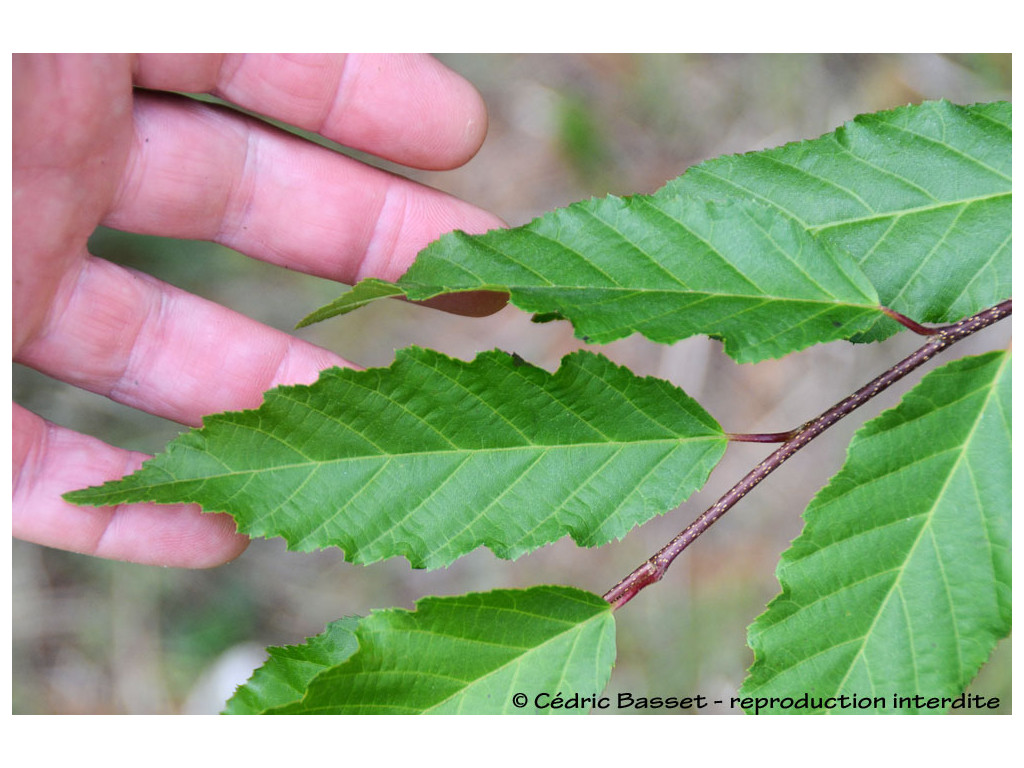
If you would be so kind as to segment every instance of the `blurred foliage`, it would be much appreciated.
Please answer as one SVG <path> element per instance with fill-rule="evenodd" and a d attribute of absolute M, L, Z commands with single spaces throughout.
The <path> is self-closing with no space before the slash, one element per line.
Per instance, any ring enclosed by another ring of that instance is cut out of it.
<path fill-rule="evenodd" d="M 609 175 L 612 158 L 605 141 L 596 111 L 583 99 L 568 95 L 561 98 L 559 102 L 558 138 L 561 145 L 560 150 L 566 162 L 581 182 L 599 186 L 602 178 Z"/>

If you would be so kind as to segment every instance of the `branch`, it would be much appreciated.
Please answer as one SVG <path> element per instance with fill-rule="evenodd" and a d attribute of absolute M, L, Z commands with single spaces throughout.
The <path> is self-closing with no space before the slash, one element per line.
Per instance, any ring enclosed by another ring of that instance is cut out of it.
<path fill-rule="evenodd" d="M 1012 298 L 954 324 L 936 328 L 926 344 L 870 382 L 814 419 L 785 435 L 789 438 L 663 548 L 623 579 L 603 596 L 617 610 L 645 587 L 660 580 L 674 560 L 695 540 L 765 478 L 803 447 L 827 429 L 951 345 L 1012 314 Z"/>

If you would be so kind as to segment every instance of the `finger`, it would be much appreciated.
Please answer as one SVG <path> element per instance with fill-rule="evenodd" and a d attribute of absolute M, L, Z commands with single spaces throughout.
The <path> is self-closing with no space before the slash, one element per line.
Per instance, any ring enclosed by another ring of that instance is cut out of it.
<path fill-rule="evenodd" d="M 40 334 L 22 347 L 15 360 L 56 378 L 151 413 L 188 425 L 198 425 L 205 414 L 258 406 L 265 390 L 283 383 L 307 383 L 315 380 L 323 368 L 347 363 L 334 354 L 158 280 L 93 257 L 83 256 L 80 270 L 66 274 Z"/>
<path fill-rule="evenodd" d="M 72 506 L 60 498 L 61 493 L 94 485 L 120 477 L 137 469 L 146 457 L 141 454 L 116 449 L 92 438 L 61 428 L 16 405 L 13 410 L 14 493 L 13 498 L 13 536 L 34 543 L 112 559 L 166 566 L 201 568 L 222 564 L 242 554 L 249 538 L 237 533 L 233 518 L 224 514 L 203 514 L 197 505 L 162 505 L 144 504 L 97 508 Z"/>
<path fill-rule="evenodd" d="M 478 151 L 488 128 L 483 101 L 472 85 L 432 57 L 424 55 L 394 54 L 140 54 L 136 60 L 135 83 L 144 87 L 173 91 L 212 92 L 244 108 L 320 134 L 339 143 L 418 168 L 437 170 L 461 166 Z"/>
<path fill-rule="evenodd" d="M 147 234 L 214 240 L 261 260 L 351 284 L 365 275 L 396 280 L 424 246 L 452 228 L 477 233 L 503 225 L 499 218 L 452 197 L 379 170 L 254 121 L 202 104 L 141 95 L 135 106 L 135 139 L 115 202 L 104 223 L 113 227 Z"/>

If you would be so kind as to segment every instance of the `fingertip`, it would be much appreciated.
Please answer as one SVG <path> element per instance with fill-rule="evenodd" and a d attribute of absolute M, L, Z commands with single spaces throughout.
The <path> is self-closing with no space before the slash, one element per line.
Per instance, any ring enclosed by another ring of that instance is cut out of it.
<path fill-rule="evenodd" d="M 182 567 L 197 569 L 206 569 L 228 564 L 241 556 L 248 547 L 251 541 L 249 537 L 237 532 L 235 520 L 229 515 L 221 513 L 204 515 L 203 531 L 189 540 L 182 541 L 177 549 Z"/>
<path fill-rule="evenodd" d="M 452 71 L 448 70 L 456 80 L 453 88 L 461 89 L 460 97 L 464 118 L 461 141 L 454 144 L 453 150 L 449 156 L 447 165 L 436 170 L 452 169 L 460 167 L 471 160 L 480 150 L 486 138 L 488 130 L 488 114 L 485 101 L 480 93 L 471 83 Z"/>
<path fill-rule="evenodd" d="M 342 143 L 411 167 L 436 171 L 453 169 L 465 164 L 479 151 L 486 137 L 488 126 L 487 110 L 483 97 L 470 82 L 435 58 L 425 54 L 348 54 L 334 110 L 321 128 L 324 134 Z"/>
<path fill-rule="evenodd" d="M 427 170 L 446 170 L 462 166 L 478 152 L 486 136 L 488 124 L 485 100 L 471 83 L 437 59 L 425 54 L 140 54 L 133 60 L 134 83 L 152 89 L 214 93 L 244 108 L 320 134 L 338 143 L 411 167 Z"/>
<path fill-rule="evenodd" d="M 191 569 L 208 569 L 229 563 L 239 557 L 250 544 L 249 537 L 238 532 L 234 519 L 226 513 L 205 513 L 195 504 L 171 505 L 138 504 L 110 507 L 107 527 L 93 548 L 77 548 L 85 553 L 102 558 L 158 566 Z"/>

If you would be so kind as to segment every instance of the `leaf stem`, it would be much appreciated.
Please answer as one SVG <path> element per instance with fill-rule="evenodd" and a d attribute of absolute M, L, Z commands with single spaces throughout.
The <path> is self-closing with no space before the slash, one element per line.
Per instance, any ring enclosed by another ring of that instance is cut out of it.
<path fill-rule="evenodd" d="M 941 328 L 930 328 L 922 325 L 902 314 L 888 307 L 882 306 L 880 308 L 882 312 L 902 325 L 919 335 L 931 336 L 940 333 Z"/>
<path fill-rule="evenodd" d="M 602 596 L 615 609 L 622 607 L 644 588 L 660 580 L 674 560 L 695 540 L 765 478 L 803 447 L 831 426 L 953 344 L 1012 314 L 1012 298 L 961 321 L 935 329 L 928 343 L 846 398 L 792 432 L 789 438 L 671 541 Z"/>
<path fill-rule="evenodd" d="M 727 433 L 726 436 L 729 441 L 734 442 L 782 443 L 791 439 L 796 435 L 799 430 L 791 430 L 786 432 L 770 433 Z"/>

